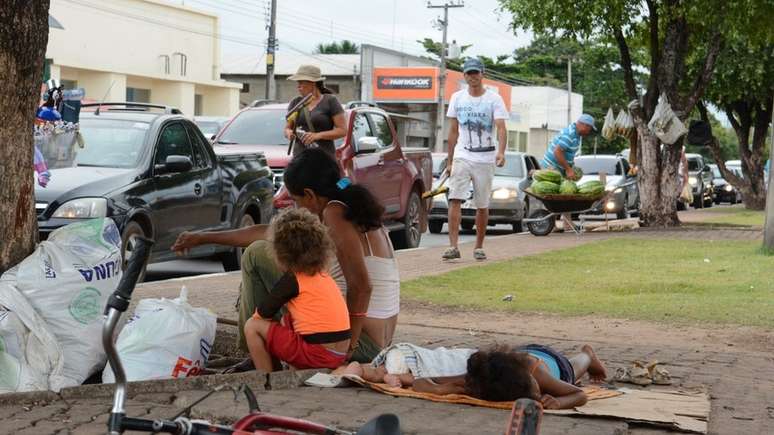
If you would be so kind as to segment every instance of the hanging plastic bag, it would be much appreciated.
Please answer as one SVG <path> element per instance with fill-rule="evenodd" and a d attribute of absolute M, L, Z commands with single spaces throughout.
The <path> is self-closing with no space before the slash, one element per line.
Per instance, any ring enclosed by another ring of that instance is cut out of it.
<path fill-rule="evenodd" d="M 647 125 L 650 131 L 656 135 L 662 143 L 669 145 L 674 144 L 682 136 L 688 132 L 685 126 L 674 113 L 665 94 L 661 94 L 653 116 Z"/>
<path fill-rule="evenodd" d="M 173 300 L 163 299 L 144 299 L 139 302 L 133 316 L 129 320 L 119 336 L 116 345 L 128 380 L 133 381 L 157 379 L 180 378 L 197 375 L 206 365 L 215 338 L 216 328 L 216 316 L 207 308 L 195 308 L 187 303 L 187 290 L 183 287 L 179 297 Z M 109 363 L 102 375 L 103 384 L 115 382 L 114 374 Z"/>
<path fill-rule="evenodd" d="M 615 122 L 615 134 L 618 135 L 622 135 L 624 134 L 622 129 L 625 121 L 625 113 L 624 109 L 621 109 L 616 117 Z"/>
<path fill-rule="evenodd" d="M 634 125 L 632 116 L 629 112 L 622 109 L 622 117 L 619 128 L 621 137 L 622 136 L 627 138 L 631 135 L 634 130 Z"/>
<path fill-rule="evenodd" d="M 601 133 L 604 138 L 609 141 L 613 140 L 615 136 L 615 119 L 613 109 L 609 108 L 605 117 Z"/>
<path fill-rule="evenodd" d="M 680 199 L 685 203 L 687 204 L 691 204 L 693 202 L 693 198 L 692 189 L 689 183 L 686 183 L 683 187 L 680 195 Z"/>
<path fill-rule="evenodd" d="M 23 318 L 25 326 L 36 333 L 45 326 L 61 349 L 63 364 L 61 375 L 66 379 L 61 385 L 49 386 L 53 390 L 67 386 L 77 386 L 104 367 L 105 356 L 101 340 L 103 318 L 102 314 L 108 298 L 117 285 L 121 274 L 120 235 L 113 221 L 109 217 L 74 223 L 58 229 L 51 233 L 48 239 L 40 243 L 32 254 L 16 266 L 4 274 L 2 280 L 18 292 L 19 296 L 13 296 L 0 301 L 2 305 Z M 35 320 L 32 316 L 19 311 L 20 298 L 24 299 L 39 318 Z"/>

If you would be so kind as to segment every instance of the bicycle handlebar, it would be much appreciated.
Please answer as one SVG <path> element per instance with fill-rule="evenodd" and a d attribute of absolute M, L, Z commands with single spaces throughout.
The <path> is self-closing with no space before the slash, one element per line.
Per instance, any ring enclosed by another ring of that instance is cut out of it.
<path fill-rule="evenodd" d="M 116 289 L 109 299 L 105 309 L 105 314 L 108 314 L 110 307 L 122 313 L 126 311 L 130 302 L 132 293 L 142 271 L 150 256 L 154 241 L 143 237 L 137 237 L 132 239 L 134 248 L 128 261 L 126 269 L 123 274 Z"/>

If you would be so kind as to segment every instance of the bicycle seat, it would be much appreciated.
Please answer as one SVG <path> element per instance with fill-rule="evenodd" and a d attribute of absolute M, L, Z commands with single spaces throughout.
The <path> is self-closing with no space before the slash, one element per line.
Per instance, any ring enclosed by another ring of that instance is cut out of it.
<path fill-rule="evenodd" d="M 395 414 L 383 414 L 370 420 L 356 432 L 356 435 L 402 435 L 399 419 Z"/>

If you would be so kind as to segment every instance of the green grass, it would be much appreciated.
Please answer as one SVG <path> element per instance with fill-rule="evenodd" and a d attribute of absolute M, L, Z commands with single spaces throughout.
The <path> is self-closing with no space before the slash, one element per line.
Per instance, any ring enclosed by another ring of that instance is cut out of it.
<path fill-rule="evenodd" d="M 739 207 L 733 207 L 729 208 L 716 208 L 706 209 L 702 211 L 703 213 L 720 215 L 701 222 L 705 224 L 727 225 L 736 226 L 747 226 L 762 227 L 765 222 L 765 212 L 749 210 Z"/>
<path fill-rule="evenodd" d="M 484 266 L 465 268 L 442 275 L 416 279 L 402 284 L 402 295 L 408 298 L 440 304 L 492 310 L 546 312 L 567 315 L 591 315 L 673 322 L 682 324 L 697 323 L 733 324 L 774 327 L 774 258 L 762 255 L 759 241 L 713 241 L 615 239 Z M 512 303 L 501 301 L 506 294 L 514 295 Z"/>

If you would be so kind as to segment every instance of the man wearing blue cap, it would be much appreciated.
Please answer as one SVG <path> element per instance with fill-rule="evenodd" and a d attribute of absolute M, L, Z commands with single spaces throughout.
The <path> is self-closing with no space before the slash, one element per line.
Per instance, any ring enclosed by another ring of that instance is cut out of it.
<path fill-rule="evenodd" d="M 468 87 L 454 93 L 450 100 L 447 115 L 450 120 L 448 143 L 448 170 L 449 204 L 448 221 L 450 246 L 443 254 L 442 259 L 447 260 L 456 259 L 461 257 L 458 247 L 458 236 L 461 217 L 461 206 L 463 201 L 468 200 L 468 186 L 472 182 L 474 191 L 472 201 L 473 205 L 476 209 L 476 244 L 473 255 L 476 260 L 486 260 L 486 255 L 483 249 L 483 244 L 488 222 L 488 210 L 495 165 L 500 167 L 505 164 L 506 129 L 505 120 L 510 116 L 500 95 L 483 87 L 483 79 L 484 65 L 477 59 L 471 58 L 466 60 L 463 66 L 464 77 Z M 493 138 L 495 125 L 497 129 L 497 139 Z"/>
<path fill-rule="evenodd" d="M 593 117 L 588 114 L 582 114 L 577 121 L 562 130 L 550 143 L 542 161 L 541 166 L 546 169 L 554 169 L 560 172 L 568 179 L 576 179 L 575 174 L 572 168 L 574 161 L 574 157 L 579 150 L 581 145 L 581 138 L 590 134 L 592 130 L 596 130 Z"/>

